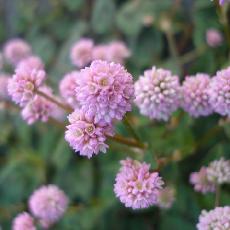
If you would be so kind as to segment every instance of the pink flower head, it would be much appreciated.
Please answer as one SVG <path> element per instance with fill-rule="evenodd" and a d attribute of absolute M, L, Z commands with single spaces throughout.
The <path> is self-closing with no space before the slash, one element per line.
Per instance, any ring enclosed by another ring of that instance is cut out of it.
<path fill-rule="evenodd" d="M 58 221 L 64 214 L 67 208 L 68 204 L 68 198 L 65 193 L 61 190 L 55 185 L 47 185 L 41 187 L 35 191 L 34 192 L 31 196 L 29 200 L 29 206 L 32 213 L 35 217 L 39 219 L 41 223 L 47 224 L 45 225 L 50 225 Z"/>
<path fill-rule="evenodd" d="M 130 55 L 131 54 L 130 51 L 124 43 L 120 41 L 113 41 L 115 42 L 111 42 L 108 46 L 108 51 L 107 49 L 108 57 L 108 61 L 109 61 L 117 63 L 123 63 L 125 59 L 127 59 Z"/>
<path fill-rule="evenodd" d="M 79 103 L 76 96 L 76 92 L 75 90 L 77 86 L 77 80 L 79 77 L 80 76 L 79 71 L 72 71 L 64 76 L 62 80 L 60 82 L 59 86 L 59 90 L 61 95 L 69 105 L 70 105 L 74 108 L 75 108 L 79 107 Z"/>
<path fill-rule="evenodd" d="M 93 60 L 103 60 L 108 61 L 109 57 L 108 59 L 109 46 L 107 45 L 98 45 L 93 48 L 93 52 L 92 57 L 93 55 Z"/>
<path fill-rule="evenodd" d="M 205 74 L 198 74 L 195 76 L 188 76 L 183 83 L 182 88 L 182 106 L 184 110 L 194 117 L 204 116 L 208 116 L 209 115 L 213 112 L 211 104 L 209 102 L 209 97 L 208 93 L 210 82 L 210 80 L 209 75 Z"/>
<path fill-rule="evenodd" d="M 17 66 L 17 68 L 22 68 L 37 69 L 42 69 L 40 70 L 44 69 L 44 64 L 40 58 L 36 56 L 31 56 L 26 58 L 22 60 L 21 60 Z"/>
<path fill-rule="evenodd" d="M 13 223 L 12 230 L 36 230 L 35 223 L 34 225 L 34 220 L 31 216 L 31 215 L 26 212 L 25 212 L 18 214 L 14 220 Z"/>
<path fill-rule="evenodd" d="M 227 68 L 217 72 L 215 77 L 211 80 L 209 91 L 208 90 L 209 96 L 209 100 L 211 105 L 215 112 L 216 112 L 224 116 L 230 116 L 230 67 Z"/>
<path fill-rule="evenodd" d="M 70 55 L 71 60 L 74 65 L 81 68 L 89 64 L 92 60 L 92 55 L 94 44 L 93 40 L 91 39 L 86 38 L 82 38 L 72 46 L 71 50 Z"/>
<path fill-rule="evenodd" d="M 194 187 L 195 191 L 200 192 L 204 194 L 208 192 L 214 192 L 215 190 L 215 184 L 209 181 L 207 175 L 207 169 L 206 167 L 202 167 L 199 172 L 195 172 L 191 173 L 190 178 L 190 183 L 194 185 Z"/>
<path fill-rule="evenodd" d="M 108 124 L 102 121 L 95 123 L 94 115 L 90 114 L 90 112 L 86 113 L 81 110 L 76 110 L 71 114 L 70 114 L 68 118 L 70 123 L 67 127 L 65 134 L 65 139 L 77 153 L 79 150 L 79 154 L 83 156 L 88 156 L 86 157 L 91 158 L 93 154 L 97 155 L 100 151 L 105 153 L 108 146 L 105 142 L 106 140 L 106 136 L 113 136 L 113 129 L 111 124 Z"/>
<path fill-rule="evenodd" d="M 41 86 L 43 82 L 45 79 L 46 74 L 44 70 L 42 69 L 31 68 L 30 64 L 29 66 L 22 65 L 18 67 L 20 68 L 16 68 L 15 73 L 11 79 L 9 81 L 8 88 L 8 92 L 10 96 L 11 96 L 13 101 L 21 106 L 24 106 L 33 98 L 35 90 L 40 86 Z"/>
<path fill-rule="evenodd" d="M 7 100 L 9 97 L 7 88 L 8 86 L 8 82 L 10 78 L 10 76 L 9 75 L 0 73 L 0 101 L 3 100 Z"/>
<path fill-rule="evenodd" d="M 81 105 L 84 111 L 90 111 L 94 116 L 95 122 L 102 121 L 110 123 L 113 119 L 120 120 L 122 119 L 126 112 L 131 110 L 131 105 L 134 94 L 134 90 L 132 77 L 121 64 L 109 63 L 105 61 L 101 61 L 97 60 L 92 62 L 90 66 L 85 68 L 81 70 L 78 85 L 76 88 L 76 92 L 77 98 Z"/>
<path fill-rule="evenodd" d="M 207 44 L 211 47 L 216 47 L 221 45 L 223 41 L 223 37 L 221 33 L 216 29 L 208 29 L 206 33 L 206 38 Z"/>
<path fill-rule="evenodd" d="M 158 206 L 163 209 L 167 209 L 171 208 L 173 203 L 175 200 L 175 189 L 172 187 L 166 187 L 162 189 L 159 192 L 157 206 Z"/>
<path fill-rule="evenodd" d="M 207 176 L 208 180 L 215 184 L 219 184 L 220 185 L 225 183 L 230 184 L 230 160 L 226 160 L 223 158 L 218 159 L 220 160 L 216 160 L 210 163 L 207 168 Z"/>
<path fill-rule="evenodd" d="M 214 209 L 209 211 L 209 212 L 205 210 L 202 211 L 200 216 L 199 217 L 199 221 L 197 225 L 197 229 L 200 230 L 229 230 L 230 228 L 230 207 L 228 206 L 224 206 L 226 207 L 217 207 Z"/>
<path fill-rule="evenodd" d="M 22 114 L 22 118 L 30 125 L 39 120 L 43 122 L 47 122 L 48 120 L 52 115 L 52 114 L 56 107 L 56 105 L 48 100 L 42 96 L 38 95 L 35 95 L 26 105 L 23 109 L 21 113 Z M 39 90 L 49 96 L 53 97 L 51 88 L 44 86 L 39 89 Z"/>
<path fill-rule="evenodd" d="M 163 69 L 158 69 L 154 66 L 153 68 L 144 72 L 144 76 L 141 76 L 135 84 L 135 95 L 136 97 L 135 102 L 140 110 L 141 114 L 145 115 L 152 119 L 168 121 L 169 117 L 178 107 L 180 103 L 180 89 L 179 80 L 178 76 L 174 76 L 170 71 Z"/>
<path fill-rule="evenodd" d="M 114 187 L 114 191 L 116 195 L 125 206 L 135 209 L 146 208 L 157 204 L 159 193 L 162 188 L 163 182 L 159 176 L 157 172 L 150 172 L 150 165 L 145 163 L 141 163 L 135 160 L 128 158 L 125 160 L 121 161 L 121 167 L 116 177 L 116 181 Z"/>
<path fill-rule="evenodd" d="M 230 2 L 229 0 L 219 0 L 219 4 L 221 5 L 225 5 L 223 4 Z"/>
<path fill-rule="evenodd" d="M 18 38 L 14 39 L 9 40 L 6 44 L 5 44 L 3 53 L 6 60 L 11 64 L 15 66 L 23 59 L 31 55 L 31 48 L 29 44 L 23 40 Z"/>

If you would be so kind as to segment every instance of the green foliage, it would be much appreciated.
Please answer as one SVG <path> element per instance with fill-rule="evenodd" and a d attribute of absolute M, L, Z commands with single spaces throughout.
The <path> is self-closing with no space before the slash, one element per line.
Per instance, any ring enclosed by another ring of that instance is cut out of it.
<path fill-rule="evenodd" d="M 219 124 L 220 117 L 215 115 L 202 119 L 193 119 L 180 110 L 174 114 L 171 120 L 165 123 L 151 121 L 141 116 L 135 107 L 131 115 L 132 122 L 142 141 L 148 142 L 150 147 L 144 155 L 135 149 L 109 141 L 110 147 L 108 153 L 97 156 L 90 160 L 80 157 L 70 149 L 64 138 L 64 129 L 47 124 L 26 125 L 16 111 L 0 111 L 0 223 L 3 229 L 11 229 L 11 221 L 17 213 L 27 209 L 27 200 L 33 190 L 43 184 L 52 183 L 57 184 L 67 193 L 71 200 L 70 207 L 62 220 L 52 228 L 57 230 L 124 229 L 194 230 L 201 209 L 212 209 L 214 202 L 214 194 L 204 196 L 194 192 L 189 182 L 189 174 L 198 169 L 202 165 L 206 165 L 212 160 L 223 156 L 230 158 L 230 123 Z M 205 36 L 207 29 L 211 27 L 218 28 L 224 35 L 223 26 L 219 20 L 213 3 L 208 0 L 184 1 L 158 0 L 18 0 L 6 0 L 0 9 L 0 42 L 2 46 L 5 41 L 11 37 L 23 37 L 29 41 L 33 48 L 34 53 L 40 56 L 45 63 L 48 74 L 48 82 L 58 93 L 58 82 L 65 73 L 74 69 L 70 62 L 69 52 L 73 43 L 83 37 L 92 37 L 96 42 L 100 42 L 121 39 L 125 41 L 133 54 L 128 61 L 126 66 L 136 80 L 144 70 L 153 66 L 169 68 L 175 74 L 180 74 L 181 80 L 188 74 L 199 72 L 206 72 L 213 74 L 222 67 L 229 65 L 228 49 L 226 41 L 218 48 L 207 47 Z M 162 211 L 155 207 L 142 211 L 133 211 L 122 206 L 114 195 L 113 190 L 114 179 L 119 168 L 119 161 L 128 156 L 151 163 L 152 170 L 158 168 L 159 160 L 169 159 L 168 163 L 161 168 L 161 174 L 166 181 L 176 187 L 177 194 L 175 203 L 170 211 Z M 222 191 L 221 204 L 230 204 L 229 186 L 225 186 Z M 177 53 L 173 54 L 166 36 L 168 32 L 172 33 Z M 123 124 L 119 123 L 116 128 L 118 133 L 125 136 L 131 135 Z M 169 28 L 165 28 L 165 24 L 169 23 Z M 185 56 L 192 53 L 191 58 Z"/>

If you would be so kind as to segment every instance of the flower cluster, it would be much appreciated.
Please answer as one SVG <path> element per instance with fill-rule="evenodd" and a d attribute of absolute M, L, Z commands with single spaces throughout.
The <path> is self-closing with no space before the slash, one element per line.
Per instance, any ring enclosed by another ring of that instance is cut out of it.
<path fill-rule="evenodd" d="M 210 77 L 206 74 L 197 74 L 196 76 L 192 76 L 186 77 L 185 81 L 183 82 L 182 89 L 182 96 L 183 94 L 182 101 L 182 108 L 192 116 L 194 117 L 205 116 L 209 115 L 213 112 L 212 107 L 209 101 L 209 97 L 208 92 L 210 81 Z"/>
<path fill-rule="evenodd" d="M 91 158 L 93 154 L 98 154 L 100 151 L 105 153 L 108 146 L 104 143 L 107 136 L 113 136 L 113 129 L 112 125 L 102 121 L 96 123 L 93 115 L 82 110 L 76 110 L 71 114 L 69 115 L 69 119 L 70 125 L 68 125 L 65 134 L 65 138 L 72 148 L 81 155 Z"/>
<path fill-rule="evenodd" d="M 197 229 L 200 230 L 229 230 L 230 228 L 230 207 L 228 206 L 224 206 L 226 207 L 217 207 L 209 212 L 205 210 L 203 210 L 199 218 L 199 221 L 197 225 Z"/>
<path fill-rule="evenodd" d="M 190 183 L 194 185 L 194 189 L 199 192 L 205 193 L 210 192 L 214 192 L 216 187 L 216 185 L 220 185 L 226 183 L 230 183 L 230 160 L 226 160 L 223 158 L 219 158 L 221 159 L 212 162 L 207 166 L 209 167 L 202 167 L 199 172 L 193 172 L 190 176 Z"/>
<path fill-rule="evenodd" d="M 209 181 L 207 175 L 207 167 L 203 167 L 197 172 L 195 172 L 191 173 L 190 178 L 190 183 L 194 185 L 194 187 L 195 191 L 200 192 L 206 194 L 204 193 L 210 192 L 214 192 L 215 190 L 215 184 Z"/>
<path fill-rule="evenodd" d="M 72 63 L 76 66 L 81 68 L 86 66 L 92 62 L 94 60 L 104 60 L 110 62 L 121 63 L 125 62 L 123 61 L 130 56 L 130 52 L 124 43 L 120 41 L 115 41 L 108 43 L 110 44 L 105 44 L 95 45 L 92 39 L 86 38 L 82 38 L 73 45 L 70 52 L 70 56 Z"/>
<path fill-rule="evenodd" d="M 162 69 L 157 69 L 156 67 L 152 67 L 152 69 L 146 70 L 143 77 L 142 75 L 135 84 L 135 102 L 140 110 L 141 114 L 145 115 L 152 119 L 160 120 L 164 120 L 164 121 L 168 120 L 169 116 L 179 107 L 180 101 L 180 91 L 179 78 L 173 75 L 170 71 Z"/>
<path fill-rule="evenodd" d="M 207 44 L 211 47 L 216 47 L 220 46 L 223 41 L 223 37 L 221 33 L 218 30 L 214 29 L 210 28 L 212 29 L 208 29 L 206 33 L 206 38 Z"/>
<path fill-rule="evenodd" d="M 55 185 L 46 185 L 48 186 L 43 186 L 36 190 L 31 196 L 29 200 L 29 208 L 33 216 L 33 217 L 28 213 L 24 212 L 15 217 L 13 224 L 13 230 L 35 230 L 36 228 L 34 219 L 36 219 L 43 228 L 47 229 L 59 220 L 64 214 L 67 208 L 69 202 L 68 198 L 65 193 L 61 190 Z"/>
<path fill-rule="evenodd" d="M 157 204 L 158 200 L 159 193 L 162 188 L 163 182 L 161 178 L 157 172 L 150 172 L 150 165 L 143 163 L 138 162 L 138 161 L 128 158 L 125 160 L 121 161 L 121 167 L 116 177 L 116 181 L 114 187 L 114 191 L 116 195 L 125 206 L 135 209 L 146 208 Z"/>
<path fill-rule="evenodd" d="M 17 38 L 10 40 L 4 45 L 3 55 L 7 62 L 15 66 L 22 60 L 27 57 L 31 55 L 32 51 L 30 46 L 28 43 L 21 39 Z"/>
<path fill-rule="evenodd" d="M 207 176 L 208 180 L 212 182 L 213 183 L 221 185 L 222 184 L 226 183 L 230 183 L 230 160 L 225 160 L 224 158 L 220 158 L 219 160 L 214 161 L 210 163 L 207 169 Z"/>

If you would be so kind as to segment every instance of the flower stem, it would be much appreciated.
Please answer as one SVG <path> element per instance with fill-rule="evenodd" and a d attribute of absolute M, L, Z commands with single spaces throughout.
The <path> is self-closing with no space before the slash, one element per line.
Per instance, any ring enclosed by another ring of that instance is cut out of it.
<path fill-rule="evenodd" d="M 53 97 L 49 95 L 48 95 L 45 93 L 39 90 L 36 90 L 36 93 L 41 96 L 45 98 L 51 102 L 55 104 L 61 108 L 65 111 L 69 113 L 71 113 L 73 110 L 71 107 L 63 103 L 62 103 Z"/>
<path fill-rule="evenodd" d="M 142 149 L 146 149 L 146 145 L 133 139 L 127 138 L 124 137 L 119 135 L 114 135 L 116 136 L 111 137 L 113 136 L 108 136 L 108 138 L 114 141 L 124 144 L 129 146 L 138 148 Z"/>
<path fill-rule="evenodd" d="M 216 185 L 215 201 L 215 207 L 218 207 L 220 202 L 220 191 L 221 193 L 220 185 Z"/>
<path fill-rule="evenodd" d="M 133 128 L 127 116 L 125 116 L 123 120 L 123 122 L 127 128 L 134 138 L 135 139 L 137 140 L 135 141 L 141 142 L 140 138 L 139 137 Z"/>

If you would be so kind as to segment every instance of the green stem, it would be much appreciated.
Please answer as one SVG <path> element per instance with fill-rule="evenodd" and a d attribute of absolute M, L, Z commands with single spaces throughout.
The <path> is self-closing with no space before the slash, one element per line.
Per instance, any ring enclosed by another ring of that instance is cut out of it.
<path fill-rule="evenodd" d="M 215 201 L 215 207 L 218 207 L 220 203 L 220 194 L 221 190 L 220 185 L 216 185 Z"/>
<path fill-rule="evenodd" d="M 139 137 L 133 128 L 127 116 L 128 115 L 126 115 L 123 120 L 123 122 L 129 131 L 131 135 L 132 133 L 132 135 L 138 142 L 142 142 L 141 141 Z"/>

